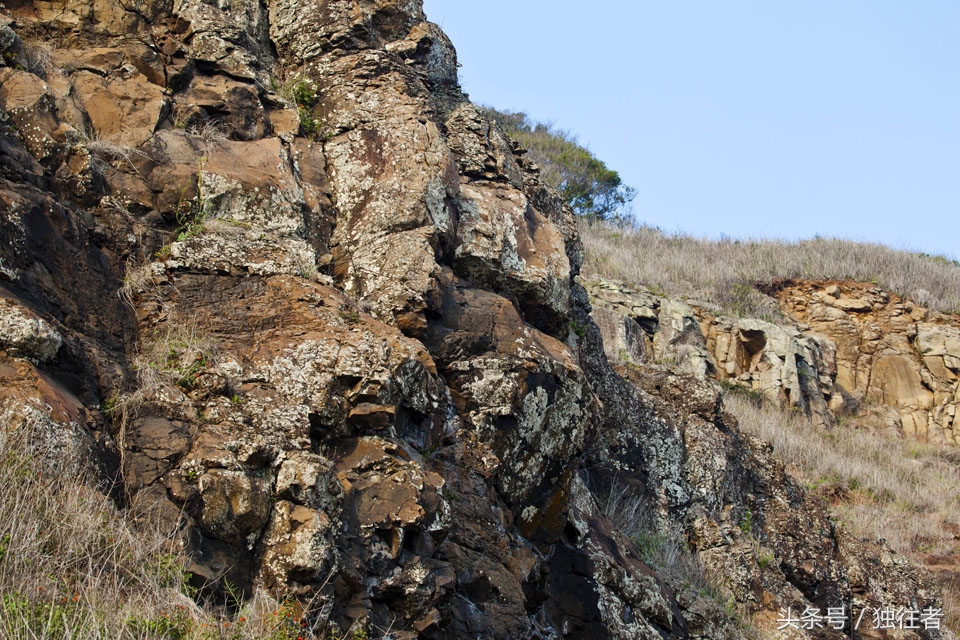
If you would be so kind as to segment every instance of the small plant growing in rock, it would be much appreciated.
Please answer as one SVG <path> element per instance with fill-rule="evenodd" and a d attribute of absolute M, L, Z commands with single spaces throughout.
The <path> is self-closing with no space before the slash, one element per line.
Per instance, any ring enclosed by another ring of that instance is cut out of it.
<path fill-rule="evenodd" d="M 723 380 L 720 383 L 722 389 L 727 393 L 734 395 L 750 402 L 758 407 L 762 407 L 768 402 L 768 398 L 761 390 L 752 388 L 746 384 L 742 384 L 731 380 Z"/>
<path fill-rule="evenodd" d="M 200 376 L 211 366 L 215 359 L 215 346 L 192 325 L 171 325 L 165 329 L 155 331 L 152 337 L 144 339 L 134 365 L 138 372 L 139 388 L 138 393 L 145 397 L 155 393 L 165 384 L 177 386 L 186 391 L 194 389 Z"/>
<path fill-rule="evenodd" d="M 194 389 L 201 374 L 209 365 L 206 357 L 202 354 L 198 354 L 193 362 L 185 369 L 180 369 L 180 376 L 177 381 L 177 385 L 186 390 Z M 172 357 L 178 360 L 180 356 L 177 352 L 171 351 Z"/>
<path fill-rule="evenodd" d="M 302 77 L 283 86 L 279 91 L 280 95 L 296 105 L 300 122 L 300 131 L 303 136 L 314 139 L 320 131 L 320 122 L 313 116 L 313 109 L 317 104 L 319 97 L 317 86 L 313 80 Z"/>
<path fill-rule="evenodd" d="M 104 400 L 102 407 L 103 412 L 108 416 L 113 414 L 116 412 L 118 404 L 117 395 L 112 394 Z"/>
<path fill-rule="evenodd" d="M 341 319 L 349 324 L 356 324 L 360 323 L 361 319 L 360 315 L 357 311 L 349 310 L 342 310 L 339 315 Z"/>
<path fill-rule="evenodd" d="M 644 561 L 648 564 L 653 564 L 658 558 L 661 551 L 668 543 L 668 539 L 664 534 L 657 532 L 642 531 L 635 534 L 629 538 L 637 547 Z"/>
<path fill-rule="evenodd" d="M 204 231 L 207 212 L 207 204 L 203 192 L 203 169 L 207 160 L 206 156 L 201 156 L 198 160 L 198 165 L 195 182 L 196 194 L 193 198 L 186 198 L 187 187 L 180 186 L 177 206 L 174 212 L 177 225 L 176 242 L 183 242 L 198 235 Z"/>
<path fill-rule="evenodd" d="M 587 328 L 586 325 L 575 320 L 571 320 L 570 324 L 570 328 L 579 338 L 583 338 L 585 336 Z"/>
<path fill-rule="evenodd" d="M 315 261 L 301 259 L 299 256 L 296 260 L 298 274 L 303 278 L 310 280 L 315 280 L 319 270 Z"/>
<path fill-rule="evenodd" d="M 753 515 L 751 510 L 747 509 L 744 513 L 738 525 L 741 531 L 746 534 L 750 534 L 753 529 Z"/>
<path fill-rule="evenodd" d="M 11 538 L 11 534 L 7 531 L 0 539 L 0 562 L 2 562 L 6 554 L 7 550 L 7 546 L 9 545 Z"/>

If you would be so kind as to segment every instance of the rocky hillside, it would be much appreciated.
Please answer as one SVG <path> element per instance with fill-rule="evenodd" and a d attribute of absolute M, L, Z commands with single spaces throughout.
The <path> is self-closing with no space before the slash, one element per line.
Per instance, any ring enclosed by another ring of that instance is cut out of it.
<path fill-rule="evenodd" d="M 0 292 L 0 406 L 5 434 L 28 433 L 50 475 L 83 475 L 134 515 L 159 519 L 181 544 L 200 604 L 264 593 L 296 605 L 308 633 L 400 638 L 627 638 L 848 637 L 830 626 L 777 630 L 781 610 L 902 608 L 920 611 L 943 606 L 927 575 L 883 545 L 863 542 L 831 522 L 822 502 L 789 478 L 766 444 L 741 434 L 715 383 L 696 375 L 706 366 L 764 381 L 776 340 L 757 327 L 721 328 L 695 338 L 685 310 L 657 315 L 653 340 L 687 344 L 683 367 L 611 366 L 584 287 L 576 280 L 583 254 L 572 212 L 538 177 L 538 169 L 459 91 L 454 47 L 414 0 L 136 1 L 12 1 L 0 17 Z M 898 365 L 879 342 L 868 365 L 855 362 L 837 339 L 835 383 L 886 399 L 892 392 L 860 371 Z M 794 401 L 848 402 L 819 367 L 809 380 L 799 358 L 777 374 Z M 933 391 L 896 404 L 929 428 L 944 400 Z M 659 563 L 650 549 L 674 539 L 679 556 Z M 949 376 L 952 364 L 930 350 L 929 373 Z M 652 320 L 638 310 L 640 339 L 622 348 L 639 350 Z M 895 316 L 889 300 L 869 298 L 873 314 Z M 942 630 L 920 628 L 895 637 L 945 638 Z M 808 306 L 806 322 L 838 322 Z M 42 593 L 14 595 L 43 606 Z"/>
<path fill-rule="evenodd" d="M 684 301 L 656 295 L 644 287 L 599 278 L 588 281 L 596 321 L 601 328 L 608 357 L 618 362 L 651 362 L 671 365 L 693 374 L 739 385 L 763 395 L 784 408 L 802 411 L 824 425 L 833 425 L 837 418 L 855 418 L 873 428 L 938 444 L 957 445 L 957 412 L 960 401 L 960 317 L 939 313 L 872 285 L 848 281 L 780 281 L 765 287 L 785 314 L 782 322 L 717 315 L 714 305 Z"/>

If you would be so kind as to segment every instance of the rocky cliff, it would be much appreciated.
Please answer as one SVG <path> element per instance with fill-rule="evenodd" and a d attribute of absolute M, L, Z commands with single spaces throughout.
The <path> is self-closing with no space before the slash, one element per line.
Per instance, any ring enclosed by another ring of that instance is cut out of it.
<path fill-rule="evenodd" d="M 742 325 L 710 339 L 684 311 L 650 314 L 641 310 L 627 350 L 643 348 L 645 337 L 691 347 L 676 353 L 684 366 L 613 368 L 577 277 L 583 254 L 572 214 L 515 145 L 458 89 L 454 47 L 414 0 L 137 0 L 13 2 L 0 17 L 0 229 L 0 398 L 6 431 L 27 430 L 44 446 L 52 473 L 84 471 L 134 513 L 160 515 L 183 544 L 201 598 L 225 589 L 249 595 L 256 589 L 310 603 L 305 615 L 314 630 L 358 629 L 395 638 L 736 638 L 757 630 L 766 637 L 847 637 L 830 628 L 776 630 L 781 608 L 939 606 L 925 575 L 887 549 L 858 541 L 831 522 L 822 504 L 790 479 L 767 445 L 740 434 L 717 388 L 695 374 L 713 365 L 733 376 L 770 376 L 755 355 L 824 348 L 817 341 L 767 337 L 766 329 Z M 655 565 L 648 553 L 650 538 L 608 518 L 612 493 L 633 499 L 633 512 L 655 536 L 675 535 L 707 582 Z M 861 378 L 848 343 L 837 341 L 835 382 L 853 396 L 890 393 Z M 827 371 L 808 372 L 799 358 L 776 374 L 795 399 L 825 393 Z M 930 364 L 949 386 L 951 365 L 931 340 Z M 901 405 L 935 412 L 945 397 L 939 391 Z M 897 366 L 878 344 L 871 367 Z M 917 630 L 915 637 L 941 638 L 939 630 Z M 810 325 L 826 317 L 806 306 Z"/>
<path fill-rule="evenodd" d="M 939 444 L 957 445 L 956 421 L 960 390 L 960 319 L 953 315 L 938 313 L 869 284 L 846 281 L 783 281 L 764 287 L 783 312 L 782 318 L 774 322 L 750 318 L 730 319 L 717 314 L 712 305 L 670 299 L 625 283 L 598 279 L 587 282 L 594 304 L 593 316 L 601 328 L 608 356 L 616 362 L 666 363 L 693 374 L 747 387 L 785 408 L 802 411 L 827 426 L 839 419 L 852 418 L 873 429 Z"/>

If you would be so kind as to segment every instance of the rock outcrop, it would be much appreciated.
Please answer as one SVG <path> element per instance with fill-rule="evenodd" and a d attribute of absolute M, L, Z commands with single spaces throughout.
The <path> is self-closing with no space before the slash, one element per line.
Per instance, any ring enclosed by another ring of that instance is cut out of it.
<path fill-rule="evenodd" d="M 790 317 L 808 326 L 810 332 L 826 337 L 835 347 L 835 384 L 850 412 L 866 410 L 874 416 L 874 427 L 901 432 L 937 443 L 960 444 L 960 432 L 957 417 L 960 389 L 960 319 L 935 312 L 871 285 L 846 282 L 816 284 L 784 282 L 777 286 L 775 294 Z"/>
<path fill-rule="evenodd" d="M 639 330 L 626 325 L 622 348 L 631 358 L 672 357 L 677 368 L 612 368 L 577 274 L 583 257 L 572 214 L 503 133 L 458 90 L 455 49 L 414 0 L 225 2 L 12 2 L 0 25 L 4 66 L 0 68 L 0 368 L 3 429 L 31 429 L 48 440 L 52 467 L 85 469 L 93 480 L 122 482 L 122 500 L 175 526 L 201 594 L 261 589 L 315 604 L 306 614 L 315 628 L 390 629 L 392 638 L 736 638 L 744 634 L 730 612 L 753 617 L 762 633 L 773 633 L 780 607 L 935 606 L 937 597 L 918 570 L 837 531 L 821 505 L 790 480 L 767 446 L 740 435 L 717 390 L 697 376 L 714 369 L 796 402 L 833 401 L 823 345 L 785 330 L 749 322 L 705 334 L 689 306 L 644 296 L 627 304 Z M 654 570 L 641 538 L 625 536 L 604 513 L 601 497 L 615 484 L 636 501 L 653 532 L 675 531 L 685 552 L 699 558 L 716 587 L 696 588 L 686 577 Z M 948 380 L 952 334 L 922 329 L 923 356 Z M 892 568 L 883 581 L 871 576 L 875 556 Z M 794 637 L 843 637 L 839 631 L 812 629 Z M 837 346 L 837 371 L 848 372 L 846 351 Z M 892 391 L 865 383 L 864 393 L 891 397 Z M 873 366 L 897 368 L 896 360 L 878 358 Z"/>
<path fill-rule="evenodd" d="M 748 387 L 786 408 L 801 410 L 823 425 L 832 425 L 837 417 L 856 417 L 872 428 L 912 436 L 935 443 L 957 444 L 956 421 L 960 374 L 960 321 L 955 317 L 934 312 L 868 284 L 849 282 L 781 282 L 768 289 L 780 301 L 785 317 L 780 323 L 744 318 L 732 320 L 715 314 L 707 305 L 693 306 L 617 282 L 598 280 L 588 284 L 594 306 L 593 317 L 601 328 L 608 356 L 617 362 L 666 364 L 683 371 Z"/>

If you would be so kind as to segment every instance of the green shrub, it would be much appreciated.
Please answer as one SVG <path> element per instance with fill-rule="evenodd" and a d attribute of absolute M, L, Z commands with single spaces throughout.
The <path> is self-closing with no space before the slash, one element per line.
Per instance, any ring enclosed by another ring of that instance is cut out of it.
<path fill-rule="evenodd" d="M 296 105 L 300 122 L 300 132 L 304 137 L 314 138 L 320 133 L 320 122 L 314 117 L 313 112 L 319 100 L 319 95 L 316 83 L 308 78 L 301 77 L 280 87 L 278 91 L 282 97 Z"/>
<path fill-rule="evenodd" d="M 628 206 L 636 194 L 634 189 L 624 184 L 618 173 L 610 169 L 590 151 L 579 144 L 571 134 L 546 124 L 532 121 L 526 114 L 517 112 L 503 112 L 487 107 L 485 112 L 500 124 L 509 136 L 527 150 L 531 159 L 540 166 L 542 179 L 558 190 L 563 198 L 578 215 L 591 219 L 623 222 L 628 216 Z"/>

